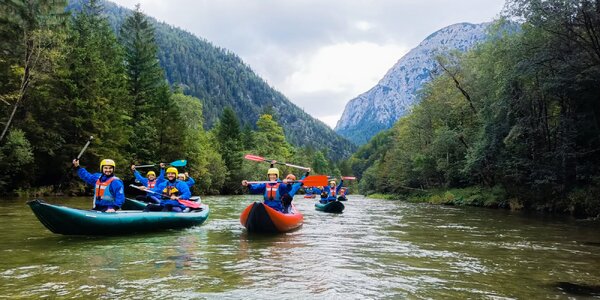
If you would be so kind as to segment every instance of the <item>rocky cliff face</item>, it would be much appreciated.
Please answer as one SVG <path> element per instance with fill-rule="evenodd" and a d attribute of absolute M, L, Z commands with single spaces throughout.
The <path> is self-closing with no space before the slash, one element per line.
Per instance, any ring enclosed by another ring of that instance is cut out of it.
<path fill-rule="evenodd" d="M 335 131 L 359 145 L 365 143 L 378 132 L 390 128 L 396 121 L 407 113 L 417 100 L 417 93 L 424 84 L 431 80 L 438 67 L 434 57 L 452 50 L 467 51 L 478 43 L 485 40 L 487 36 L 486 29 L 490 23 L 477 24 L 459 23 L 444 28 L 432 34 L 404 56 L 391 68 L 375 87 L 353 99 L 346 106 L 344 112 L 336 127 Z"/>

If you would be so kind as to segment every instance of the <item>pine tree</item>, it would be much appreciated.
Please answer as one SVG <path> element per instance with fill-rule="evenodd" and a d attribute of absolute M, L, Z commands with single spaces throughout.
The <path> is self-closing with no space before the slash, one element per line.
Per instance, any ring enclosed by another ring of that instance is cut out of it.
<path fill-rule="evenodd" d="M 226 183 L 222 192 L 229 194 L 238 192 L 240 189 L 238 184 L 242 179 L 240 172 L 242 165 L 242 144 L 240 127 L 240 123 L 231 107 L 226 107 L 220 120 L 215 129 L 215 133 L 216 137 L 219 142 L 219 149 L 228 171 L 227 176 Z"/>
<path fill-rule="evenodd" d="M 128 86 L 129 94 L 132 98 L 131 123 L 134 128 L 134 132 L 130 142 L 134 157 L 142 161 L 165 160 L 178 154 L 177 147 L 180 137 L 178 127 L 181 120 L 176 106 L 171 99 L 169 88 L 165 80 L 164 73 L 159 64 L 155 39 L 154 30 L 147 18 L 141 11 L 138 3 L 133 14 L 126 19 L 121 28 L 121 41 L 125 49 L 125 59 L 128 78 Z"/>

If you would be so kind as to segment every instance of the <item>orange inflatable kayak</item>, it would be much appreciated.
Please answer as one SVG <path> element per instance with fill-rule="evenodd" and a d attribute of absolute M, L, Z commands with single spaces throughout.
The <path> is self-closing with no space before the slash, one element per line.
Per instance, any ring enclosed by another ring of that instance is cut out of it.
<path fill-rule="evenodd" d="M 254 202 L 244 209 L 240 217 L 240 222 L 249 232 L 268 233 L 280 233 L 289 231 L 299 227 L 303 224 L 303 215 L 297 210 L 293 204 L 290 210 L 291 212 L 287 214 L 278 211 L 268 206 L 261 202 Z"/>

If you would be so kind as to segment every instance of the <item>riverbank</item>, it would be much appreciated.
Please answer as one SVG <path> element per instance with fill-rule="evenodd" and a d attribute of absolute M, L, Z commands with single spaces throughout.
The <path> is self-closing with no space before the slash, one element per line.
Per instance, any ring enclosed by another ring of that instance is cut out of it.
<path fill-rule="evenodd" d="M 505 189 L 498 187 L 489 188 L 479 187 L 467 187 L 465 188 L 443 189 L 415 190 L 402 194 L 383 194 L 379 193 L 367 195 L 372 198 L 393 200 L 396 199 L 413 203 L 425 203 L 441 205 L 463 206 L 467 206 L 508 209 L 515 211 L 533 211 L 554 214 L 567 214 L 579 219 L 600 219 L 600 187 L 589 187 L 585 189 L 576 189 L 564 197 L 545 201 L 541 203 L 522 198 L 509 196 Z"/>

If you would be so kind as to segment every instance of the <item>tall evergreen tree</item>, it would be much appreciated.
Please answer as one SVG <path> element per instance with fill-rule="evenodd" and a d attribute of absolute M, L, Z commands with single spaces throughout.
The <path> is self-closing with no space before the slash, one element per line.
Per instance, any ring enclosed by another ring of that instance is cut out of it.
<path fill-rule="evenodd" d="M 218 123 L 215 129 L 215 133 L 216 137 L 219 142 L 219 149 L 228 171 L 227 176 L 226 183 L 224 187 L 223 192 L 228 194 L 240 191 L 239 184 L 238 184 L 242 179 L 240 171 L 242 167 L 242 143 L 240 127 L 240 123 L 231 107 L 226 107 L 221 118 Z"/>
<path fill-rule="evenodd" d="M 123 52 L 107 20 L 102 14 L 102 9 L 97 0 L 92 0 L 85 4 L 80 14 L 74 17 L 71 23 L 72 29 L 68 44 L 71 48 L 69 56 L 66 60 L 68 69 L 65 82 L 67 95 L 71 100 L 66 108 L 71 115 L 71 119 L 62 126 L 66 136 L 73 137 L 66 143 L 79 148 L 78 142 L 92 135 L 96 138 L 95 147 L 89 151 L 89 155 L 95 155 L 98 160 L 100 156 L 113 158 L 123 165 L 126 160 L 126 154 L 128 139 L 131 132 L 128 121 L 128 111 L 131 107 L 125 84 L 125 70 L 123 64 Z"/>
<path fill-rule="evenodd" d="M 134 132 L 130 141 L 134 157 L 143 161 L 153 161 L 157 159 L 165 159 L 176 154 L 176 146 L 180 138 L 177 129 L 180 119 L 176 105 L 172 102 L 169 89 L 165 80 L 164 73 L 159 64 L 155 39 L 154 30 L 147 18 L 142 12 L 138 3 L 133 14 L 126 19 L 121 28 L 120 35 L 121 41 L 125 49 L 125 59 L 128 78 L 128 86 L 129 94 L 132 98 L 131 117 L 131 123 L 134 128 Z"/>

